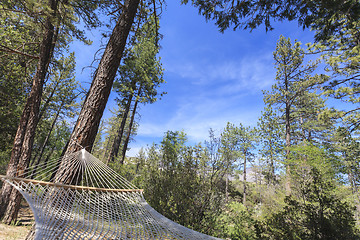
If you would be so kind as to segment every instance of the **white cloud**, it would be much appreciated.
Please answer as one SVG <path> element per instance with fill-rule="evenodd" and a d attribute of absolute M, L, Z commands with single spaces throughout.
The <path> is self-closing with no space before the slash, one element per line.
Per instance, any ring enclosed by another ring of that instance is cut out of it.
<path fill-rule="evenodd" d="M 268 53 L 261 56 L 247 56 L 240 59 L 222 62 L 210 61 L 200 63 L 195 61 L 181 64 L 172 62 L 165 65 L 166 71 L 180 76 L 184 79 L 191 79 L 193 84 L 202 85 L 206 85 L 215 84 L 219 85 L 220 91 L 219 93 L 235 93 L 246 90 L 252 90 L 252 91 L 266 88 L 272 85 L 275 74 L 273 63 L 272 54 Z"/>
<path fill-rule="evenodd" d="M 181 80 L 182 89 L 170 89 L 171 93 L 172 105 L 167 107 L 173 111 L 157 112 L 156 102 L 149 112 L 152 117 L 143 116 L 139 127 L 137 139 L 146 138 L 161 139 L 166 131 L 184 130 L 191 142 L 195 143 L 202 142 L 208 138 L 208 133 L 210 128 L 219 131 L 225 127 L 227 122 L 240 123 L 255 126 L 262 107 L 262 95 L 261 90 L 270 87 L 273 82 L 275 71 L 272 64 L 272 58 L 270 54 L 266 54 L 260 57 L 249 57 L 234 61 L 229 61 L 221 63 L 205 64 L 201 64 L 194 61 L 187 64 L 173 64 L 165 67 L 166 71 L 171 73 L 172 81 L 178 81 L 178 86 Z M 153 115 L 159 115 L 155 119 Z"/>
<path fill-rule="evenodd" d="M 257 118 L 259 113 L 259 109 L 255 107 L 253 110 L 245 110 L 246 107 L 232 99 L 196 97 L 195 98 L 183 100 L 177 107 L 177 109 L 174 114 L 167 116 L 165 121 L 161 122 L 141 122 L 138 133 L 139 136 L 161 138 L 166 131 L 170 130 L 174 131 L 179 130 L 184 130 L 190 141 L 195 143 L 204 141 L 204 140 L 208 139 L 208 135 L 209 129 L 220 130 L 224 128 L 227 122 L 240 123 L 240 122 L 246 125 L 252 125 L 256 124 Z"/>
<path fill-rule="evenodd" d="M 227 122 L 255 126 L 259 115 L 263 107 L 261 90 L 269 88 L 273 84 L 275 73 L 271 52 L 260 56 L 249 56 L 233 60 L 222 61 L 203 60 L 197 62 L 195 58 L 190 61 L 182 61 L 178 59 L 166 62 L 165 67 L 165 75 L 169 76 L 168 82 L 172 81 L 173 89 L 169 83 L 169 95 L 164 98 L 161 103 L 156 103 L 152 106 L 147 106 L 142 109 L 148 108 L 147 112 L 143 114 L 138 131 L 137 142 L 131 143 L 134 148 L 130 151 L 133 156 L 141 146 L 149 145 L 153 142 L 160 142 L 165 132 L 169 130 L 175 131 L 180 130 L 184 130 L 192 144 L 208 140 L 209 130 L 211 128 L 219 132 L 225 127 Z M 159 111 L 155 104 L 164 104 L 169 111 Z M 165 105 L 167 99 L 172 102 Z"/>

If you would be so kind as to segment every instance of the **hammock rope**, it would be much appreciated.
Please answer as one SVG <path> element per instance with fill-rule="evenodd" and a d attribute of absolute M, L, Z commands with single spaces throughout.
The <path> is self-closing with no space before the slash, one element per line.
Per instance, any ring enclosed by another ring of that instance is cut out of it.
<path fill-rule="evenodd" d="M 12 175 L 13 177 L 0 175 L 0 178 L 15 187 L 24 197 L 33 211 L 35 222 L 35 239 L 147 239 L 217 239 L 182 226 L 166 218 L 151 207 L 145 200 L 143 196 L 143 190 L 138 188 L 84 149 L 79 151 L 51 161 L 45 161 L 37 165 L 27 168 L 22 174 Z M 79 173 L 68 175 L 69 171 Z M 61 179 L 61 182 L 56 182 L 56 179 Z"/>

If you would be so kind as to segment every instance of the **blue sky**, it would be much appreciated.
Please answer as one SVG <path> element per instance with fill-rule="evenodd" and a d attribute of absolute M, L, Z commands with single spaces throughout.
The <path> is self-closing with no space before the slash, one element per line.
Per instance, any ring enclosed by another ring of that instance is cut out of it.
<path fill-rule="evenodd" d="M 163 63 L 165 83 L 159 90 L 169 92 L 159 101 L 150 105 L 141 106 L 139 110 L 141 116 L 139 130 L 134 142 L 130 143 L 128 156 L 135 156 L 139 148 L 161 141 L 165 131 L 185 130 L 191 145 L 208 139 L 208 132 L 210 128 L 219 131 L 224 128 L 227 122 L 255 126 L 258 118 L 263 107 L 262 90 L 269 89 L 274 82 L 275 71 L 273 61 L 273 52 L 280 34 L 305 43 L 312 41 L 313 37 L 312 32 L 304 31 L 298 27 L 296 22 L 275 23 L 275 30 L 266 33 L 263 27 L 252 32 L 241 30 L 233 31 L 228 29 L 223 35 L 211 21 L 206 22 L 203 16 L 198 15 L 198 10 L 191 5 L 180 5 L 180 1 L 167 1 L 167 6 L 160 21 L 161 27 L 160 31 L 164 37 L 161 43 L 162 48 L 160 54 Z M 72 48 L 76 51 L 77 67 L 77 79 L 87 88 L 91 80 L 89 71 L 80 71 L 84 67 L 90 65 L 94 54 L 98 48 L 100 40 L 96 31 L 89 35 L 94 42 L 93 46 L 85 46 L 79 43 L 74 43 Z M 109 109 L 114 109 L 114 94 L 111 94 L 104 117 L 110 117 Z"/>

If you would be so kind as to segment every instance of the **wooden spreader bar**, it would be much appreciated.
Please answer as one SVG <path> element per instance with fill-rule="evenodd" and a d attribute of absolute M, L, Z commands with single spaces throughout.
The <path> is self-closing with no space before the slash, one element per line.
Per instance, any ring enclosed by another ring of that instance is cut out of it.
<path fill-rule="evenodd" d="M 143 192 L 143 189 L 113 189 L 103 188 L 89 187 L 83 186 L 69 185 L 58 183 L 49 182 L 36 180 L 21 178 L 13 177 L 2 175 L 0 175 L 0 179 L 1 178 L 12 180 L 18 182 L 31 183 L 38 184 L 42 186 L 50 186 L 66 188 L 76 190 L 87 190 L 101 192 L 121 192 L 125 193 L 136 192 Z"/>

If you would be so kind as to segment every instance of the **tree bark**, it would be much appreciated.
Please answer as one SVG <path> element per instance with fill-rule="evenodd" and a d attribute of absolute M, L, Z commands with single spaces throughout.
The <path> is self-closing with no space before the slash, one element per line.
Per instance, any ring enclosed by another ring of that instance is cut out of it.
<path fill-rule="evenodd" d="M 110 133 L 107 141 L 107 142 L 105 146 L 105 150 L 104 148 L 102 159 L 107 159 L 106 164 L 107 166 L 109 162 L 108 160 L 107 155 L 107 154 L 109 147 L 110 143 L 112 140 L 112 136 Z"/>
<path fill-rule="evenodd" d="M 39 155 L 36 162 L 34 164 L 34 169 L 32 173 L 32 176 L 35 176 L 37 170 L 38 164 L 39 164 L 44 152 L 45 148 L 46 147 L 52 132 L 54 128 L 61 111 L 65 103 L 65 101 L 62 101 L 62 102 L 56 113 L 54 117 L 54 119 L 49 130 L 47 135 L 41 147 Z"/>
<path fill-rule="evenodd" d="M 225 185 L 226 183 L 225 188 L 225 202 L 228 203 L 229 197 L 228 184 L 229 186 L 229 177 L 227 171 L 226 173 L 226 177 L 225 181 L 226 179 Z"/>
<path fill-rule="evenodd" d="M 79 144 L 90 151 L 91 151 L 100 123 L 113 83 L 117 70 L 119 66 L 126 43 L 127 38 L 131 28 L 140 0 L 127 0 L 124 4 L 122 13 L 112 33 L 96 72 L 90 88 L 85 100 L 82 108 L 66 149 L 64 149 L 64 155 L 80 150 Z M 63 161 L 55 175 L 54 182 L 61 182 L 65 184 L 76 185 L 79 174 L 72 166 L 68 166 Z M 26 239 L 32 239 L 34 235 L 32 230 Z"/>
<path fill-rule="evenodd" d="M 49 96 L 46 100 L 41 110 L 40 111 L 39 116 L 39 120 L 41 119 L 43 115 L 46 111 L 47 110 L 50 103 L 53 98 L 53 96 L 55 93 L 60 82 L 59 79 L 56 83 L 56 84 L 52 90 Z"/>
<path fill-rule="evenodd" d="M 10 160 L 9 163 L 6 174 L 9 176 L 16 176 L 23 173 L 28 166 L 31 156 L 32 147 L 36 129 L 38 122 L 39 111 L 44 82 L 48 67 L 53 54 L 54 44 L 54 34 L 55 36 L 54 26 L 50 20 L 55 16 L 58 0 L 49 0 L 50 7 L 53 11 L 52 16 L 48 17 L 45 23 L 45 32 L 40 47 L 40 56 L 36 72 L 33 81 L 31 90 L 23 111 L 15 138 Z M 7 225 L 16 220 L 20 204 L 21 197 L 19 192 L 11 187 L 8 183 L 4 183 L 1 190 L 0 205 L 0 217 L 4 216 L 3 220 Z"/>
<path fill-rule="evenodd" d="M 247 171 L 246 167 L 247 163 L 246 152 L 244 152 L 244 163 L 243 178 L 243 205 L 247 204 L 246 203 L 246 199 L 247 189 L 246 190 L 247 185 L 246 180 L 247 182 Z"/>
<path fill-rule="evenodd" d="M 70 141 L 65 153 L 66 154 L 72 153 L 80 150 L 81 146 L 91 151 L 100 123 L 113 83 L 117 70 L 119 66 L 129 33 L 139 4 L 139 0 L 127 0 L 124 4 L 122 13 L 115 27 L 114 28 L 101 60 L 82 108 L 70 139 Z M 63 182 L 61 183 L 76 185 L 77 183 L 77 179 L 82 179 L 79 176 L 80 172 L 75 171 L 72 167 L 62 163 L 55 177 L 55 182 Z"/>
<path fill-rule="evenodd" d="M 290 195 L 291 191 L 291 180 L 290 173 L 291 175 L 290 160 L 290 150 L 291 142 L 290 115 L 290 106 L 291 108 L 290 100 L 288 94 L 288 80 L 286 76 L 285 78 L 285 87 L 286 93 L 285 114 L 285 118 L 286 144 L 286 181 L 285 186 L 286 194 Z"/>
<path fill-rule="evenodd" d="M 135 116 L 138 103 L 138 99 L 136 99 L 133 109 L 131 119 L 129 124 L 128 131 L 124 144 L 122 151 L 122 157 L 120 162 L 121 166 L 124 162 L 127 149 L 129 141 L 130 141 L 130 137 L 133 124 Z M 141 85 L 138 92 L 138 97 L 141 91 Z"/>
<path fill-rule="evenodd" d="M 275 185 L 276 180 L 275 177 L 275 169 L 274 160 L 273 151 L 272 144 L 274 143 L 271 143 L 270 146 L 270 175 L 271 173 L 270 180 L 270 184 Z"/>
<path fill-rule="evenodd" d="M 109 164 L 109 162 L 113 162 L 115 157 L 117 157 L 121 142 L 125 126 L 128 115 L 129 111 L 130 113 L 130 108 L 133 96 L 133 94 L 131 94 L 128 99 L 127 103 L 126 103 L 124 111 L 122 115 L 122 119 L 121 122 L 120 127 L 119 127 L 110 151 L 107 161 Z"/>

